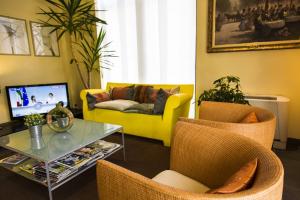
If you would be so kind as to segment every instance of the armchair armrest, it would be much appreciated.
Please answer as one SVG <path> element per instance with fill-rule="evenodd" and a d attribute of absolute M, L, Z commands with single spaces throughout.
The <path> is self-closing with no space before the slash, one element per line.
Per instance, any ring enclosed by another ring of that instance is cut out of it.
<path fill-rule="evenodd" d="M 97 186 L 99 199 L 104 200 L 148 200 L 152 199 L 159 200 L 165 200 L 167 199 L 178 200 L 197 199 L 192 197 L 199 195 L 194 195 L 171 187 L 160 184 L 150 179 L 109 162 L 104 160 L 100 160 L 97 164 Z"/>

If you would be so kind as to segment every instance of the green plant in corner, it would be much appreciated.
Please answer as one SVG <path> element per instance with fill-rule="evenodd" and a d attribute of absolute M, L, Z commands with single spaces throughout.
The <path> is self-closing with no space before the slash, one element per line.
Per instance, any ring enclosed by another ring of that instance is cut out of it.
<path fill-rule="evenodd" d="M 93 42 L 98 41 L 99 37 L 94 41 L 94 33 L 97 24 L 106 24 L 105 21 L 95 16 L 95 12 L 98 11 L 94 9 L 95 5 L 93 1 L 73 0 L 46 0 L 50 6 L 46 9 L 48 10 L 43 9 L 38 13 L 47 17 L 47 20 L 40 20 L 44 27 L 51 27 L 54 29 L 50 32 L 58 31 L 58 39 L 60 39 L 66 34 L 68 35 L 67 39 L 69 40 L 68 43 L 71 44 L 71 55 L 72 57 L 70 63 L 75 65 L 78 72 L 81 80 L 85 88 L 90 88 L 91 84 L 89 80 L 91 76 L 87 70 L 88 80 L 86 81 L 80 66 L 80 61 L 76 57 L 78 51 L 76 48 L 76 44 L 82 44 L 82 42 L 77 42 L 80 41 Z M 90 69 L 94 70 L 95 69 L 94 65 L 87 67 L 86 70 Z M 102 49 L 96 52 L 101 54 Z M 84 58 L 91 56 L 89 55 L 85 55 Z M 93 60 L 93 65 L 97 62 Z M 80 51 L 83 53 L 88 53 L 84 51 Z M 86 64 L 85 61 L 84 59 L 83 63 Z M 101 65 L 98 67 L 102 67 Z M 78 54 L 82 55 L 81 53 Z"/>
<path fill-rule="evenodd" d="M 249 102 L 245 99 L 245 95 L 244 94 L 241 90 L 240 82 L 240 78 L 235 76 L 226 76 L 221 78 L 214 81 L 213 84 L 214 84 L 214 88 L 207 90 L 204 91 L 200 96 L 198 100 L 198 105 L 200 105 L 202 101 L 207 101 L 226 102 L 242 104 L 249 104 Z"/>

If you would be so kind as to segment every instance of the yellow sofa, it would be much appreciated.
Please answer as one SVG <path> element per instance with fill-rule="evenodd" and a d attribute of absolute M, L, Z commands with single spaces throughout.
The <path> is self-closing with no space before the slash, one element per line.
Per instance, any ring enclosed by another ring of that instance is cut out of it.
<path fill-rule="evenodd" d="M 105 109 L 101 109 L 97 108 L 89 111 L 86 96 L 88 92 L 92 94 L 108 91 L 110 88 L 117 87 L 122 87 L 132 85 L 135 83 L 111 83 L 107 83 L 107 84 L 106 90 L 98 89 L 89 89 L 81 91 L 80 96 L 83 102 L 83 115 L 85 120 L 90 120 L 92 121 L 109 123 L 123 125 L 125 134 L 131 134 L 133 135 L 162 140 L 165 146 L 170 146 L 170 142 L 171 134 L 176 123 L 179 117 L 187 117 L 189 112 L 190 104 L 193 94 L 194 86 L 185 84 L 171 85 L 166 85 L 146 84 L 151 85 L 155 88 L 160 89 L 158 88 L 168 89 L 180 86 L 180 93 L 170 96 L 167 101 L 163 115 L 151 115 L 136 113 L 126 113 L 118 111 Z M 142 85 L 140 84 L 134 84 L 137 85 Z"/>

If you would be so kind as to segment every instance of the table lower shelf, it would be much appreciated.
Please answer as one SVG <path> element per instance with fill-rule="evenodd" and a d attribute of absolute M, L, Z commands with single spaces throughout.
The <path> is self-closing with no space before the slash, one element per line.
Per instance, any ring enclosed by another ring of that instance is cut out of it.
<path fill-rule="evenodd" d="M 105 159 L 120 150 L 124 148 L 121 144 L 120 146 L 109 153 L 104 155 L 104 157 L 92 159 L 86 164 L 77 169 L 72 173 L 70 174 L 60 181 L 51 183 L 51 189 L 52 191 L 59 187 L 60 186 L 76 177 L 87 170 L 96 165 L 97 161 L 98 160 Z M 30 180 L 38 183 L 46 187 L 48 187 L 47 183 L 36 178 L 34 174 L 32 174 L 20 169 L 20 167 L 28 164 L 32 164 L 37 162 L 37 160 L 30 158 L 18 164 L 14 165 L 10 164 L 0 163 L 0 166 L 6 169 L 22 176 Z"/>

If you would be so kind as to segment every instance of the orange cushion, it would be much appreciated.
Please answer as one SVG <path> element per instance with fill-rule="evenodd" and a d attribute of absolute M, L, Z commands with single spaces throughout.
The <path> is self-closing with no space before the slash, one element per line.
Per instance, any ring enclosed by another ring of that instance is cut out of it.
<path fill-rule="evenodd" d="M 258 160 L 257 158 L 249 162 L 243 166 L 235 173 L 220 187 L 219 188 L 210 190 L 207 192 L 205 193 L 214 194 L 229 194 L 241 191 L 247 188 L 251 183 L 254 177 L 257 167 Z"/>
<path fill-rule="evenodd" d="M 245 116 L 241 121 L 240 123 L 255 123 L 259 122 L 259 121 L 255 113 L 256 112 L 251 112 Z"/>

